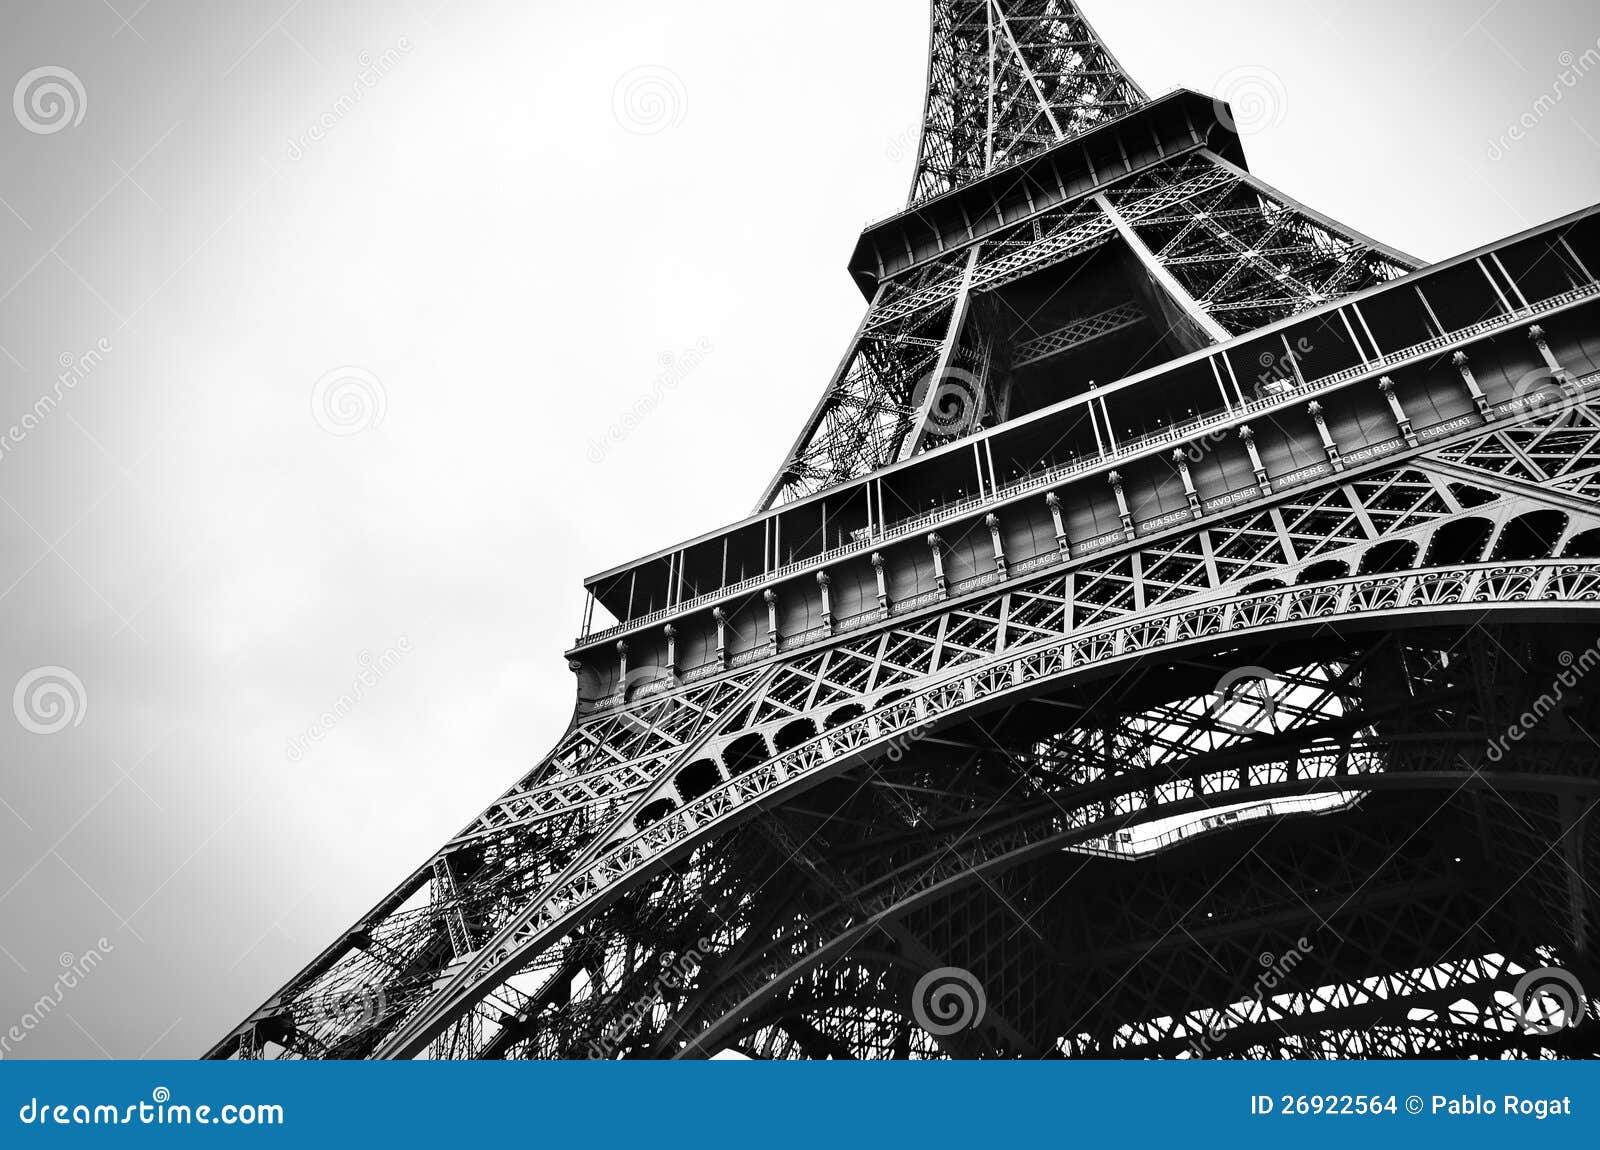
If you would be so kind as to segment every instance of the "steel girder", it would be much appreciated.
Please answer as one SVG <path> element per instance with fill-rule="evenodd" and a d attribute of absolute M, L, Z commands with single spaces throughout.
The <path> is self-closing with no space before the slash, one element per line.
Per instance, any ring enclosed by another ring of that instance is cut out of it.
<path fill-rule="evenodd" d="M 1592 499 L 1573 493 L 1599 465 L 1600 420 L 1566 411 L 1443 443 L 1388 467 L 1291 495 L 1172 540 L 1086 560 L 985 593 L 982 589 L 815 652 L 757 665 L 578 721 L 556 750 L 254 1020 L 239 1035 L 247 1053 L 292 1034 L 284 1050 L 300 1053 L 340 1050 L 345 1020 L 327 1005 L 355 997 L 375 1003 L 360 1053 L 420 1051 L 444 1032 L 434 1018 L 518 1018 L 545 993 L 540 978 L 572 970 L 611 928 L 581 925 L 614 905 L 669 907 L 657 885 L 692 858 L 694 871 L 711 866 L 716 833 L 765 805 L 789 805 L 812 783 L 926 738 L 974 713 L 1190 651 L 1224 650 L 1327 627 L 1349 632 L 1454 619 L 1464 628 L 1493 613 L 1585 610 L 1600 592 L 1600 565 L 1566 553 L 1600 522 Z M 1185 703 L 1167 703 L 1152 717 L 1155 762 L 1227 745 L 1198 692 Z M 1561 517 L 1539 557 L 1494 562 L 1517 525 L 1541 510 Z M 1431 566 L 1442 531 L 1476 521 L 1485 525 L 1472 555 L 1451 554 L 1452 566 Z M 1324 576 L 1359 571 L 1380 546 L 1399 569 L 1297 585 L 1320 564 Z M 682 780 L 697 762 L 712 769 L 700 794 Z M 439 995 L 452 981 L 466 989 L 458 1006 Z M 681 916 L 689 932 L 717 922 Z M 1247 582 L 1282 584 L 1239 596 Z M 1145 726 L 1118 724 L 1119 737 L 1133 737 Z"/>

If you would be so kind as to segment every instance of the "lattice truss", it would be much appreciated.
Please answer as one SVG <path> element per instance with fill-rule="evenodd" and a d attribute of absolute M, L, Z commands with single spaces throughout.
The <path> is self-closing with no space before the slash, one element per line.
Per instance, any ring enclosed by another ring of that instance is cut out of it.
<path fill-rule="evenodd" d="M 1126 74 L 1070 0 L 934 0 L 930 48 L 930 70 L 918 163 L 909 202 L 911 206 L 1028 156 L 1145 102 L 1145 93 Z"/>
<path fill-rule="evenodd" d="M 1130 305 L 1113 308 L 1053 333 L 1007 326 L 997 291 L 1093 251 L 1114 238 L 1116 226 L 1092 201 L 1060 205 L 986 237 L 977 243 L 931 260 L 883 282 L 847 356 L 761 503 L 764 507 L 813 494 L 1002 421 L 1007 371 L 1139 321 L 1144 314 Z M 1141 172 L 1107 191 L 1107 199 L 1205 312 L 1229 332 L 1242 333 L 1409 272 L 1414 264 L 1294 202 L 1209 152 L 1202 151 Z M 916 422 L 930 387 L 939 394 L 925 426 Z M 939 372 L 940 355 L 948 342 L 952 371 Z"/>
<path fill-rule="evenodd" d="M 1571 1043 L 1530 1039 L 1507 998 L 1512 973 L 1558 952 L 1521 948 L 1520 965 L 1484 949 L 1522 941 L 1509 926 L 1479 914 L 1491 897 L 1522 913 L 1530 885 L 1490 887 L 1452 864 L 1467 825 L 1528 821 L 1530 842 L 1563 829 L 1538 823 L 1547 796 L 1520 793 L 1515 777 L 1476 774 L 1453 747 L 1482 746 L 1505 682 L 1496 678 L 1499 653 L 1514 650 L 1524 670 L 1542 671 L 1523 637 L 1501 630 L 1477 642 L 1335 644 L 1315 663 L 1293 649 L 1262 655 L 1280 669 L 1258 705 L 1222 712 L 1189 690 L 1213 669 L 1154 667 L 1051 700 L 1082 717 L 1068 732 L 1023 709 L 922 742 L 898 763 L 879 763 L 712 843 L 573 935 L 447 1030 L 431 1052 L 457 1057 L 697 1056 L 728 1048 L 763 1057 L 903 1057 L 1066 1054 L 1405 1056 L 1428 1052 L 1566 1053 Z M 1237 834 L 1198 871 L 1193 853 L 1172 862 L 1109 862 L 1059 849 L 1105 828 L 1133 826 L 1190 803 L 1232 802 L 1321 785 L 1365 792 L 1366 810 L 1327 835 L 1284 822 L 1249 835 L 1243 871 Z M 980 1030 L 935 1040 L 906 1016 L 915 973 L 947 963 L 973 970 L 988 993 L 988 1022 Z M 1451 772 L 1456 791 L 1479 779 L 1493 809 L 1469 811 L 1467 799 L 1382 808 L 1382 777 Z M 1299 953 L 1296 931 L 1313 939 L 1289 989 L 1210 1009 L 1251 989 L 1260 954 Z M 1540 752 L 1543 773 L 1593 781 L 1594 767 L 1578 734 Z M 1527 873 L 1515 852 L 1488 860 L 1492 875 Z M 1216 718 L 1202 735 L 1184 734 L 1206 710 Z M 1572 937 L 1557 928 L 1560 953 L 1572 953 Z M 1412 833 L 1425 817 L 1434 833 Z"/>
<path fill-rule="evenodd" d="M 1406 644 L 1395 636 L 1456 610 L 1478 619 L 1539 604 L 1583 611 L 1600 598 L 1600 511 L 1586 481 L 1600 470 L 1600 415 L 1588 406 L 1548 414 L 1154 541 L 902 618 L 835 643 L 578 719 L 554 751 L 239 1030 L 226 1052 L 255 1058 L 644 1052 L 693 1055 L 727 1044 L 771 1055 L 828 1049 L 827 1034 L 865 1051 L 917 1054 L 1087 1050 L 1070 1019 L 1028 1017 L 1033 988 L 1060 981 L 1034 948 L 1072 963 L 1083 941 L 1000 931 L 1013 957 L 967 953 L 996 935 L 973 924 L 1049 896 L 1031 887 L 1009 894 L 997 880 L 1028 861 L 1071 854 L 1071 866 L 1129 866 L 1093 853 L 1121 830 L 1241 802 L 1320 793 L 1378 796 L 1404 773 L 1476 792 L 1489 734 L 1512 725 L 1554 661 L 1543 640 L 1454 625 L 1443 638 Z M 1535 944 L 1593 954 L 1595 916 L 1567 876 L 1592 869 L 1596 844 L 1582 787 L 1535 802 L 1508 776 L 1486 800 L 1508 805 L 1522 832 L 1494 837 L 1543 906 L 1569 907 L 1560 938 L 1545 931 L 1521 949 L 1469 931 L 1461 961 L 1496 953 L 1526 963 Z M 935 965 L 995 968 L 999 1029 L 932 1045 L 882 1013 L 904 1008 L 906 980 Z M 759 1018 L 801 976 L 852 981 L 851 1033 L 841 1038 L 814 1002 L 801 1011 L 824 1039 Z M 1519 754 L 1537 756 L 1542 777 L 1590 779 L 1595 770 L 1588 716 L 1547 726 Z M 1151 1001 L 1121 1010 L 1118 1026 L 1161 1017 L 1182 1020 L 1235 999 L 1230 989 L 1179 1010 Z M 1216 698 L 1219 667 L 1248 666 L 1266 674 L 1260 697 Z M 890 957 L 853 974 L 830 965 L 868 941 Z M 1094 1032 L 1100 1050 L 1151 1038 Z M 1420 955 L 1371 974 L 1432 966 L 1437 955 Z M 923 899 L 939 905 L 921 919 L 905 918 Z M 1556 638 L 1576 649 L 1570 625 Z"/>
<path fill-rule="evenodd" d="M 1293 203 L 1241 170 L 1232 169 L 1233 177 L 1175 203 L 1169 210 L 1135 211 L 1134 231 L 1205 313 L 1234 335 L 1246 333 L 1318 304 L 1369 288 L 1416 269 L 1414 262 Z M 1155 178 L 1180 184 L 1203 176 L 1220 161 L 1208 155 L 1188 158 Z M 1131 200 L 1137 209 L 1139 188 L 1112 193 L 1113 204 Z"/>

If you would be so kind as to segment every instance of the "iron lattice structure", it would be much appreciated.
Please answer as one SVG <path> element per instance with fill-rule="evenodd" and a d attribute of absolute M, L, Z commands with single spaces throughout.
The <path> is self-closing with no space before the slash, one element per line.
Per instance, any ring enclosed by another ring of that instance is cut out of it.
<path fill-rule="evenodd" d="M 865 230 L 850 266 L 869 308 L 836 375 L 751 518 L 592 578 L 583 632 L 567 656 L 580 684 L 573 721 L 557 747 L 212 1050 L 213 1057 L 1051 1057 L 1593 1056 L 1600 1029 L 1580 996 L 1556 1026 L 1532 1019 L 1529 975 L 1549 968 L 1596 988 L 1600 691 L 1585 678 L 1600 667 L 1600 218 L 1593 209 L 1428 268 L 1312 211 L 1250 175 L 1225 107 L 1188 91 L 1149 101 L 1066 0 L 934 0 L 927 105 L 910 209 Z M 952 1026 L 928 992 L 954 978 L 966 1008 Z"/>

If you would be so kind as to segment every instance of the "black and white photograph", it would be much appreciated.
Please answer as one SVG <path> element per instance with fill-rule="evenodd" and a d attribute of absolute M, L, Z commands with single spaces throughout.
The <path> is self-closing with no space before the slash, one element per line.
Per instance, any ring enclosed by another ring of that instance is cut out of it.
<path fill-rule="evenodd" d="M 1243 1131 L 1300 1119 L 1382 1140 L 1600 1130 L 1600 1084 L 1539 1064 L 1600 1057 L 1600 10 L 1581 0 L 929 0 L 563 4 L 498 0 L 16 0 L 0 24 L 0 518 L 0 980 L 0 1122 L 11 1127 L 195 1125 L 202 1080 L 234 1094 L 229 1124 L 295 1126 L 273 1073 L 245 1062 L 1068 1062 L 1027 1087 L 1122 1099 L 1136 1144 L 1159 1062 L 1258 1065 L 1186 1072 Z M 659 1091 L 638 1110 L 681 1105 L 688 1091 L 791 1091 L 786 1074 L 530 1068 L 495 1089 Z M 490 1066 L 306 1073 L 366 1095 L 488 1090 Z M 863 1068 L 808 1082 L 814 1095 L 959 1089 Z M 139 1090 L 127 1112 L 66 1096 L 97 1061 Z M 1407 1083 L 1407 1065 L 1515 1063 L 1445 1088 Z M 603 1145 L 653 1137 L 628 1113 Z"/>

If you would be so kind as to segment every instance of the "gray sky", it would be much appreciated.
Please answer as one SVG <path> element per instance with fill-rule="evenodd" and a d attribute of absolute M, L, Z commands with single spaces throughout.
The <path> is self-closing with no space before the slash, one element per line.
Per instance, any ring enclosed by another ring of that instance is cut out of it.
<path fill-rule="evenodd" d="M 927 15 L 923 0 L 827 0 L 797 8 L 716 0 L 578 5 L 369 0 L 199 4 L 193 0 L 41 0 L 0 14 L 0 95 L 39 67 L 69 69 L 65 121 L 27 103 L 0 119 L 0 431 L 53 397 L 23 435 L 0 440 L 0 689 L 63 667 L 69 708 L 0 724 L 0 1039 L 46 996 L 51 1007 L 5 1057 L 190 1056 L 200 1052 L 545 752 L 569 718 L 573 683 L 560 655 L 578 628 L 581 577 L 747 513 L 832 370 L 865 306 L 843 269 L 858 229 L 904 205 L 922 101 Z M 1285 192 L 1413 254 L 1437 259 L 1586 205 L 1600 188 L 1600 66 L 1538 114 L 1535 103 L 1597 43 L 1600 18 L 1581 0 L 1380 2 L 1083 0 L 1110 46 L 1152 95 L 1181 86 L 1236 96 L 1253 170 Z M 58 995 L 58 973 L 93 949 L 105 958 Z M 63 361 L 88 365 L 57 385 Z"/>

